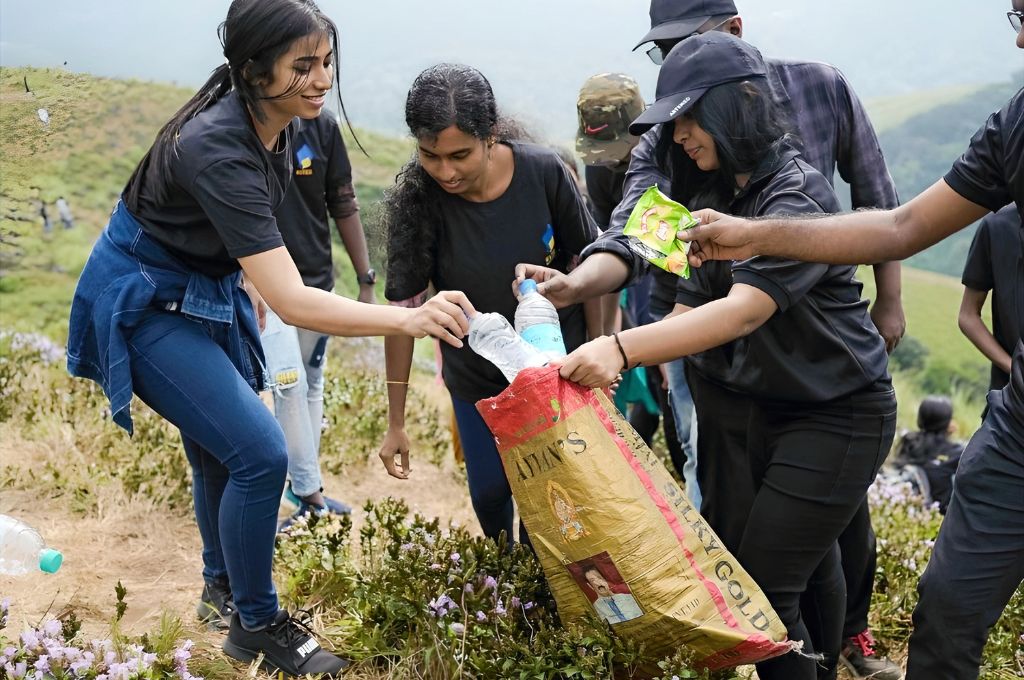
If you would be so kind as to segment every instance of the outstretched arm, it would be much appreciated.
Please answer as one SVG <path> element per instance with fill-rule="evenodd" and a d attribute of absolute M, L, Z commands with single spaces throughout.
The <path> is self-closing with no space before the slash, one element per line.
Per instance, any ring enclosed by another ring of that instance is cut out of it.
<path fill-rule="evenodd" d="M 679 233 L 679 239 L 691 242 L 690 263 L 698 267 L 706 261 L 744 259 L 757 255 L 767 255 L 812 262 L 843 264 L 875 263 L 907 258 L 983 217 L 989 210 L 960 196 L 944 180 L 940 180 L 905 205 L 886 211 L 863 211 L 825 217 L 749 220 L 727 216 L 711 210 L 697 211 L 702 225 Z"/>
<path fill-rule="evenodd" d="M 778 308 L 774 300 L 764 291 L 746 284 L 734 284 L 727 296 L 657 322 L 619 333 L 618 338 L 606 336 L 585 344 L 567 356 L 560 370 L 560 376 L 588 387 L 604 387 L 610 385 L 620 372 L 637 365 L 649 365 L 661 363 L 716 347 L 751 333 L 765 323 Z"/>
<path fill-rule="evenodd" d="M 468 331 L 467 316 L 475 314 L 473 306 L 462 292 L 441 292 L 417 310 L 359 303 L 303 284 L 299 272 L 285 247 L 281 246 L 271 250 L 238 259 L 246 278 L 251 282 L 269 306 L 289 325 L 338 336 L 405 335 L 415 337 L 434 336 L 459 348 Z"/>

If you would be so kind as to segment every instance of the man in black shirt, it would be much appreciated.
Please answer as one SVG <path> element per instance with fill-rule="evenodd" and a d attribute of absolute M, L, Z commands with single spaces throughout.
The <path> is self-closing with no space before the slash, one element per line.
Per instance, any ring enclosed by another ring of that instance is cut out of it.
<path fill-rule="evenodd" d="M 1021 231 L 1021 220 L 1015 205 L 1011 204 L 984 218 L 974 237 L 962 275 L 964 291 L 959 314 L 959 325 L 962 333 L 992 362 L 989 390 L 1002 389 L 1008 383 L 1012 352 L 1020 337 L 1020 300 L 1024 299 L 1024 281 L 1015 277 L 1019 260 L 1022 256 Z M 980 315 L 989 291 L 992 291 L 992 331 L 988 329 Z"/>
<path fill-rule="evenodd" d="M 292 179 L 281 204 L 274 212 L 284 242 L 306 285 L 329 291 L 335 290 L 329 217 L 333 219 L 357 274 L 360 302 L 374 303 L 375 273 L 370 266 L 366 243 L 353 188 L 351 166 L 337 122 L 328 114 L 310 120 L 299 120 L 292 146 Z M 323 404 L 323 376 L 326 345 L 329 336 L 287 325 L 271 310 L 261 337 L 272 382 L 275 414 L 285 434 L 288 451 L 290 483 L 285 496 L 299 508 L 293 518 L 312 512 L 350 512 L 348 506 L 323 495 L 319 463 L 319 449 Z"/>
<path fill-rule="evenodd" d="M 987 633 L 1024 579 L 1024 341 L 1018 341 L 1014 349 L 1008 386 L 988 394 L 988 413 L 981 427 L 968 444 L 957 471 L 953 496 L 931 557 L 919 585 L 920 601 L 914 613 L 914 631 L 910 640 L 907 680 L 961 680 L 977 677 Z M 704 225 L 679 236 L 691 242 L 690 262 L 696 267 L 709 260 L 734 260 L 759 255 L 795 258 L 810 261 L 856 264 L 906 258 L 1013 201 L 1018 215 L 1024 217 L 1024 88 L 1000 110 L 992 114 L 945 177 L 901 208 L 803 220 L 785 219 L 749 221 L 706 210 L 698 213 Z M 1024 50 L 1021 22 L 1024 17 L 1024 0 L 1014 0 L 1009 22 L 1017 33 L 1016 45 Z M 1013 279 L 1024 282 L 1024 259 L 1018 259 Z"/>

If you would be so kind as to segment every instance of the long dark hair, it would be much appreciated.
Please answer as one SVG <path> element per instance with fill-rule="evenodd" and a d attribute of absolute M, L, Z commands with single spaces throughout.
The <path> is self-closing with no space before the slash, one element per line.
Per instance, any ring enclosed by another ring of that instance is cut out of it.
<path fill-rule="evenodd" d="M 674 124 L 670 123 L 663 125 L 655 153 L 659 166 L 668 171 L 672 181 L 672 197 L 692 208 L 712 208 L 723 210 L 727 208 L 734 194 L 737 174 L 752 173 L 766 157 L 775 153 L 786 142 L 796 142 L 784 115 L 774 102 L 763 80 L 749 80 L 722 84 L 709 89 L 692 109 L 692 117 L 714 139 L 720 168 L 710 173 L 702 173 L 673 140 Z"/>
<path fill-rule="evenodd" d="M 127 183 L 124 194 L 128 209 L 137 210 L 143 184 L 157 205 L 166 199 L 172 174 L 171 168 L 176 152 L 177 137 L 183 125 L 234 89 L 248 109 L 260 121 L 266 120 L 261 101 L 269 99 L 256 83 L 271 78 L 275 61 L 292 47 L 295 41 L 315 33 L 326 33 L 331 43 L 336 61 L 339 55 L 337 26 L 310 0 L 234 0 L 230 6 L 225 21 L 218 26 L 218 33 L 226 63 L 216 68 L 203 86 L 160 130 L 152 146 L 136 167 Z M 305 84 L 305 77 L 295 73 L 286 90 L 272 99 L 285 99 L 298 93 Z M 339 89 L 335 86 L 342 115 L 351 130 Z"/>
<path fill-rule="evenodd" d="M 426 69 L 417 76 L 408 92 L 405 109 L 405 119 L 411 134 L 417 140 L 433 140 L 444 130 L 454 125 L 463 132 L 483 141 L 529 140 L 530 136 L 515 122 L 500 116 L 490 83 L 479 71 L 466 65 L 443 63 Z M 387 246 L 387 299 L 404 299 L 420 293 L 419 283 L 433 272 L 438 234 L 442 221 L 440 202 L 443 190 L 423 168 L 416 152 L 398 174 L 395 185 L 385 192 L 382 224 Z"/>

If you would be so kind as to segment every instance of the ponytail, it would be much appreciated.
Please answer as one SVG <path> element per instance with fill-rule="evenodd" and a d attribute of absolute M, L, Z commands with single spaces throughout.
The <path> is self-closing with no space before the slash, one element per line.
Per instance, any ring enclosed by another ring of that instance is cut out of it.
<path fill-rule="evenodd" d="M 152 192 L 152 198 L 157 204 L 166 200 L 172 172 L 171 165 L 175 152 L 176 141 L 182 127 L 191 119 L 214 104 L 231 90 L 232 83 L 230 66 L 225 63 L 215 69 L 208 80 L 192 98 L 174 114 L 172 118 L 160 129 L 152 146 L 139 162 L 129 179 L 124 192 L 124 198 L 129 211 L 137 212 L 143 182 L 145 178 Z"/>

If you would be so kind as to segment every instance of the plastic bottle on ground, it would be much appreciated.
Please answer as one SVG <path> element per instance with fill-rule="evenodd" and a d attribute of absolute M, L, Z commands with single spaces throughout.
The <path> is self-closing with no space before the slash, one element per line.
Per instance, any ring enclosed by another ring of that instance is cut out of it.
<path fill-rule="evenodd" d="M 21 521 L 5 515 L 0 515 L 0 574 L 11 575 L 21 575 L 37 570 L 53 574 L 60 568 L 63 558 L 59 551 L 48 548 L 39 533 Z"/>
<path fill-rule="evenodd" d="M 514 380 L 519 371 L 527 367 L 537 367 L 545 365 L 548 360 L 546 356 L 528 343 L 516 331 L 503 315 L 496 313 L 481 313 L 470 320 L 469 346 L 478 354 L 495 364 L 510 383 Z"/>
<path fill-rule="evenodd" d="M 539 293 L 536 282 L 531 279 L 526 279 L 519 285 L 520 299 L 514 317 L 516 331 L 529 343 L 545 354 L 550 359 L 565 357 L 566 353 L 558 312 L 551 303 Z"/>

